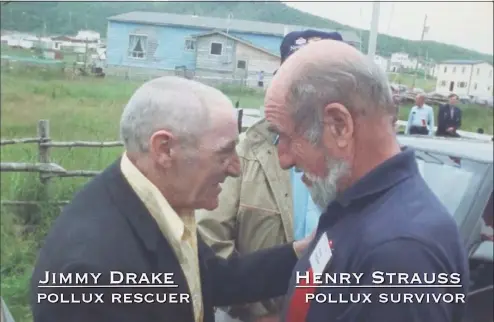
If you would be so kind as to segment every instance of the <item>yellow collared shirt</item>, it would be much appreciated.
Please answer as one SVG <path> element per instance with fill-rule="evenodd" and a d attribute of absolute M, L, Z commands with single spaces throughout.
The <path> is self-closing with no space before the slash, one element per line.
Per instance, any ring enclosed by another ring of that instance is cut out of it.
<path fill-rule="evenodd" d="M 125 153 L 121 160 L 121 170 L 127 180 L 132 188 L 144 204 L 158 225 L 162 233 L 171 245 L 180 261 L 181 267 L 186 278 L 191 294 L 195 318 L 195 322 L 203 322 L 203 305 L 199 266 L 197 240 L 197 232 L 194 212 L 185 213 L 178 215 L 172 208 L 156 186 L 147 179 L 128 158 Z"/>

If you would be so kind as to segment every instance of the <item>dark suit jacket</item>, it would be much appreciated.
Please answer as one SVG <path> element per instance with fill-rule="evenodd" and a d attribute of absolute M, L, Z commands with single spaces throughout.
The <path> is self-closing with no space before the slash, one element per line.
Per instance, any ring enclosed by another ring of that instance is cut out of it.
<path fill-rule="evenodd" d="M 450 105 L 448 104 L 444 104 L 439 107 L 437 118 L 438 122 L 436 134 L 439 135 L 447 135 L 446 129 L 453 126 L 456 130 L 461 127 L 462 111 L 458 107 L 454 106 L 454 112 L 453 118 L 451 118 Z"/>
<path fill-rule="evenodd" d="M 192 304 L 110 304 L 112 293 L 190 293 L 178 260 L 170 245 L 145 207 L 127 182 L 120 170 L 120 161 L 117 161 L 83 188 L 55 221 L 40 251 L 31 281 L 31 297 L 34 322 L 186 322 L 194 320 Z M 257 252 L 243 257 L 226 260 L 216 256 L 210 248 L 198 237 L 200 266 L 205 322 L 214 322 L 214 307 L 253 302 L 285 294 L 290 276 L 297 259 L 291 244 Z M 38 282 L 44 280 L 46 271 L 58 273 L 103 273 L 98 284 L 109 284 L 109 271 L 118 271 L 134 273 L 174 273 L 174 281 L 178 288 L 38 288 Z M 105 304 L 61 304 L 44 302 L 38 303 L 39 293 L 53 293 L 60 297 L 89 298 L 90 293 L 101 293 Z"/>

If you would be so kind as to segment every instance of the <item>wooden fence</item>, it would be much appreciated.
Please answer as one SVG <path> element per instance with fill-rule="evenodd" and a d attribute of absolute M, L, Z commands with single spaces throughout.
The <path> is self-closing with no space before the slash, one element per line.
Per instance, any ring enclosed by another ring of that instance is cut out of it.
<path fill-rule="evenodd" d="M 50 136 L 49 120 L 39 120 L 37 129 L 38 137 L 34 138 L 8 139 L 0 140 L 1 147 L 8 145 L 34 143 L 38 144 L 38 162 L 34 163 L 12 162 L 0 162 L 0 172 L 35 172 L 39 173 L 39 178 L 45 190 L 51 178 L 56 177 L 93 177 L 102 171 L 76 170 L 66 170 L 61 166 L 50 161 L 50 152 L 52 148 L 100 147 L 98 148 L 110 147 L 116 147 L 123 146 L 123 142 L 118 141 L 108 142 L 74 141 L 67 142 L 57 141 L 53 141 Z M 40 202 L 32 201 L 1 200 L 1 205 L 35 205 Z M 67 204 L 69 201 L 58 201 L 50 203 L 60 205 Z"/>
<path fill-rule="evenodd" d="M 38 120 L 37 131 L 38 137 L 34 138 L 6 139 L 0 140 L 0 146 L 4 146 L 18 144 L 31 144 L 36 143 L 38 146 L 38 162 L 34 163 L 12 162 L 0 162 L 0 172 L 35 172 L 39 174 L 39 179 L 46 193 L 50 178 L 57 177 L 67 178 L 70 177 L 93 177 L 102 171 L 84 170 L 68 170 L 57 164 L 50 161 L 50 152 L 52 148 L 66 148 L 89 147 L 99 148 L 116 147 L 122 147 L 124 142 L 118 141 L 103 142 L 83 141 L 72 141 L 68 142 L 58 141 L 54 141 L 50 136 L 49 120 Z M 34 205 L 41 204 L 37 201 L 0 200 L 1 204 L 11 206 Z M 244 123 L 243 121 L 243 109 L 237 110 L 239 131 L 242 131 L 254 121 L 251 119 Z M 49 201 L 49 203 L 57 205 L 63 205 L 68 203 L 68 201 Z"/>

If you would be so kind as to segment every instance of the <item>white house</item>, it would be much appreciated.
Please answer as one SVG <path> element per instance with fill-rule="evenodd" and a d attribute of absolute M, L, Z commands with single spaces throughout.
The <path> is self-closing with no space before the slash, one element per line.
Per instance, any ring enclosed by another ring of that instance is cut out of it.
<path fill-rule="evenodd" d="M 34 48 L 36 43 L 39 41 L 37 37 L 36 36 L 24 33 L 9 33 L 11 34 L 6 34 L 1 36 L 1 41 L 2 45 L 6 45 L 10 47 L 16 47 L 20 48 L 29 49 Z"/>
<path fill-rule="evenodd" d="M 481 97 L 493 97 L 493 65 L 484 61 L 466 60 L 448 60 L 440 63 L 436 66 L 436 75 L 437 79 L 436 88 L 436 92 L 446 95 L 450 93 L 454 93 L 460 96 Z"/>
<path fill-rule="evenodd" d="M 389 68 L 389 59 L 378 55 L 374 55 L 374 61 L 377 65 L 381 67 L 383 71 L 387 72 Z"/>
<path fill-rule="evenodd" d="M 80 30 L 74 38 L 78 40 L 83 40 L 100 42 L 100 33 L 94 31 L 88 30 Z"/>
<path fill-rule="evenodd" d="M 396 52 L 398 53 L 393 53 L 390 58 L 391 63 L 397 63 L 402 64 L 408 60 L 409 59 L 409 55 L 407 53 L 403 52 Z"/>
<path fill-rule="evenodd" d="M 423 67 L 422 63 L 418 62 L 416 58 L 412 58 L 406 53 L 402 52 L 392 53 L 390 60 L 391 70 L 392 71 L 397 73 L 399 68 L 411 69 L 415 69 L 416 67 L 419 69 L 423 69 Z"/>

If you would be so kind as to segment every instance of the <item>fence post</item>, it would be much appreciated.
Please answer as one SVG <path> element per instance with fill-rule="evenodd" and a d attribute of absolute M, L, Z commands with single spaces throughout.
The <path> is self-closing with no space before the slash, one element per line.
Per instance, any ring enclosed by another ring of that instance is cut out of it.
<path fill-rule="evenodd" d="M 38 161 L 41 163 L 50 163 L 49 152 L 49 146 L 43 146 L 42 143 L 46 143 L 50 141 L 49 124 L 49 120 L 38 120 L 38 136 L 40 140 L 38 147 L 39 150 L 38 155 Z M 48 177 L 44 176 L 41 172 L 39 176 L 41 184 L 45 185 L 45 192 L 46 190 L 46 185 L 48 181 Z"/>
<path fill-rule="evenodd" d="M 237 110 L 238 114 L 237 113 L 237 118 L 238 130 L 240 134 L 242 131 L 242 126 L 243 112 L 243 108 L 242 110 L 241 108 Z"/>

